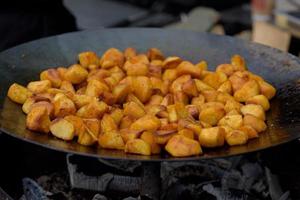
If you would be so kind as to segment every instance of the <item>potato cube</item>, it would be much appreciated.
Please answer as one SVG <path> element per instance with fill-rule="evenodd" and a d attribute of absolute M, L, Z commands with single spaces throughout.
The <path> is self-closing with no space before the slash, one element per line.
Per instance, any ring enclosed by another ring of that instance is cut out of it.
<path fill-rule="evenodd" d="M 191 63 L 187 61 L 184 61 L 182 62 L 178 65 L 176 69 L 177 69 L 177 75 L 179 76 L 187 74 L 190 75 L 194 78 L 200 78 L 202 70 L 200 67 L 196 66 Z"/>
<path fill-rule="evenodd" d="M 61 84 L 60 89 L 67 91 L 71 93 L 75 94 L 75 90 L 73 86 L 70 82 L 66 81 L 62 81 Z"/>
<path fill-rule="evenodd" d="M 182 61 L 181 58 L 174 56 L 170 57 L 167 57 L 163 62 L 163 68 L 166 69 L 173 69 L 177 67 Z"/>
<path fill-rule="evenodd" d="M 60 80 L 65 80 L 65 73 L 67 72 L 67 68 L 63 67 L 59 67 L 56 69 L 58 73 L 60 78 L 62 79 Z"/>
<path fill-rule="evenodd" d="M 167 94 L 163 99 L 160 105 L 166 106 L 166 107 L 172 104 L 174 104 L 174 99 L 172 94 Z"/>
<path fill-rule="evenodd" d="M 138 138 L 142 133 L 141 131 L 131 130 L 127 128 L 123 129 L 120 129 L 120 134 L 124 142 L 125 143 L 126 143 L 130 140 L 132 140 Z"/>
<path fill-rule="evenodd" d="M 78 57 L 80 65 L 84 67 L 84 68 L 88 68 L 89 66 L 94 65 L 97 67 L 99 66 L 99 61 L 100 61 L 96 53 L 91 51 L 85 51 L 87 52 L 83 52 L 78 55 Z"/>
<path fill-rule="evenodd" d="M 101 134 L 100 133 L 99 138 L 98 140 L 100 147 L 107 149 L 116 149 L 123 150 L 125 146 L 124 142 L 119 132 L 115 131 L 112 131 L 107 133 Z"/>
<path fill-rule="evenodd" d="M 244 125 L 248 125 L 254 128 L 258 133 L 266 130 L 267 128 L 267 127 L 264 121 L 252 115 L 246 114 L 243 119 L 243 123 Z"/>
<path fill-rule="evenodd" d="M 130 92 L 130 86 L 128 84 L 124 83 L 123 84 L 119 83 L 116 87 L 113 88 L 112 93 L 115 96 L 116 100 L 117 103 L 121 103 L 124 102 L 127 96 Z"/>
<path fill-rule="evenodd" d="M 174 104 L 172 105 L 167 106 L 168 116 L 169 122 L 177 122 L 178 118 L 178 117 L 175 105 Z"/>
<path fill-rule="evenodd" d="M 144 63 L 134 63 L 136 64 L 129 63 L 131 64 L 126 64 L 126 72 L 128 76 L 145 76 L 147 75 L 149 70 L 147 65 Z M 128 60 L 127 62 L 129 62 Z"/>
<path fill-rule="evenodd" d="M 36 101 L 33 97 L 29 97 L 29 99 L 28 97 L 22 106 L 22 111 L 26 114 L 28 114 L 30 111 L 31 107 Z"/>
<path fill-rule="evenodd" d="M 248 99 L 259 94 L 259 87 L 258 83 L 254 80 L 250 80 L 244 84 L 241 88 L 234 93 L 234 97 L 237 101 L 241 102 L 245 102 Z"/>
<path fill-rule="evenodd" d="M 212 102 L 209 102 L 205 103 L 200 106 L 200 109 L 203 110 L 207 108 L 213 107 L 216 108 L 224 109 L 224 104 L 220 102 L 210 101 Z"/>
<path fill-rule="evenodd" d="M 196 65 L 197 67 L 201 69 L 201 71 L 207 71 L 208 68 L 207 63 L 206 61 L 199 61 Z"/>
<path fill-rule="evenodd" d="M 227 115 L 222 118 L 218 123 L 218 126 L 228 126 L 232 128 L 232 129 L 236 129 L 240 128 L 243 124 L 243 120 L 242 115 L 236 114 L 238 115 Z"/>
<path fill-rule="evenodd" d="M 214 127 L 210 128 L 206 128 L 202 129 L 202 130 L 198 137 L 201 146 L 210 148 L 213 147 L 217 147 L 222 146 L 224 145 L 225 131 L 223 128 L 219 127 Z"/>
<path fill-rule="evenodd" d="M 261 105 L 265 111 L 269 110 L 270 106 L 269 100 L 263 95 L 258 95 L 254 96 L 250 98 L 247 99 L 246 104 L 254 104 Z"/>
<path fill-rule="evenodd" d="M 151 147 L 148 143 L 141 139 L 133 139 L 128 141 L 125 146 L 125 152 L 130 153 L 145 155 L 151 155 Z"/>
<path fill-rule="evenodd" d="M 136 56 L 137 54 L 136 49 L 129 47 L 127 48 L 126 48 L 124 52 L 124 57 L 125 55 L 126 60 L 130 60 L 129 59 Z"/>
<path fill-rule="evenodd" d="M 228 80 L 226 81 L 220 85 L 220 86 L 217 90 L 217 91 L 229 94 L 232 94 L 232 89 L 231 82 Z"/>
<path fill-rule="evenodd" d="M 190 97 L 194 97 L 198 96 L 198 90 L 196 86 L 195 81 L 192 79 L 191 79 L 186 82 L 182 84 L 182 91 L 188 95 Z"/>
<path fill-rule="evenodd" d="M 237 72 L 235 73 L 229 77 L 229 81 L 231 82 L 232 89 L 234 93 L 235 92 L 243 87 L 244 84 L 250 80 L 250 78 L 248 74 L 244 73 Z"/>
<path fill-rule="evenodd" d="M 153 61 L 151 60 L 164 60 L 164 56 L 163 54 L 159 49 L 155 48 L 151 48 L 149 50 L 148 48 L 147 54 L 147 58 L 148 56 L 149 60 Z"/>
<path fill-rule="evenodd" d="M 62 80 L 60 76 L 58 71 L 55 69 L 51 68 L 51 69 L 44 70 L 40 75 L 40 79 L 43 80 L 48 80 L 50 81 L 52 86 L 58 88 L 59 88 L 62 82 Z"/>
<path fill-rule="evenodd" d="M 209 74 L 204 77 L 203 82 L 215 89 L 218 89 L 222 83 L 226 81 L 227 80 L 223 80 L 223 76 L 227 77 L 226 76 L 224 73 L 222 75 L 221 72 L 219 73 L 213 73 Z"/>
<path fill-rule="evenodd" d="M 51 124 L 47 109 L 44 107 L 36 107 L 32 109 L 31 109 L 26 118 L 26 126 L 29 130 L 36 131 L 44 133 L 48 133 L 49 132 L 50 122 Z"/>
<path fill-rule="evenodd" d="M 98 136 L 100 132 L 100 121 L 97 119 L 83 119 L 84 125 L 86 132 L 87 133 L 91 136 L 90 138 L 90 142 L 93 143 L 94 143 L 98 140 Z"/>
<path fill-rule="evenodd" d="M 227 93 L 222 92 L 218 92 L 217 94 L 216 101 L 224 103 L 224 104 L 228 101 L 235 101 L 234 97 Z"/>
<path fill-rule="evenodd" d="M 79 136 L 79 135 L 84 133 L 85 131 L 85 126 L 83 121 L 82 118 L 79 117 L 74 115 L 67 115 L 69 116 L 65 116 L 64 119 L 73 124 L 74 128 L 74 134 L 75 136 Z"/>
<path fill-rule="evenodd" d="M 92 97 L 99 97 L 103 92 L 107 92 L 109 91 L 109 87 L 103 82 L 96 80 L 90 80 L 88 83 L 85 94 Z"/>
<path fill-rule="evenodd" d="M 166 69 L 163 74 L 162 77 L 163 81 L 164 81 L 168 80 L 172 82 L 173 81 L 178 77 L 177 72 L 177 70 L 175 69 Z"/>
<path fill-rule="evenodd" d="M 131 101 L 136 103 L 141 107 L 145 109 L 145 107 L 143 103 L 134 95 L 132 94 L 128 94 L 127 99 L 126 97 L 126 102 L 131 102 Z"/>
<path fill-rule="evenodd" d="M 244 106 L 241 109 L 242 114 L 245 115 L 249 114 L 254 116 L 264 121 L 266 119 L 264 109 L 263 110 L 262 106 L 254 104 L 248 104 Z"/>
<path fill-rule="evenodd" d="M 191 104 L 197 106 L 198 108 L 198 110 L 201 106 L 201 105 L 205 103 L 205 97 L 204 96 L 200 94 L 198 97 L 193 97 L 191 101 Z"/>
<path fill-rule="evenodd" d="M 174 136 L 170 139 L 165 147 L 166 151 L 175 157 L 181 157 L 198 155 L 202 153 L 202 150 L 198 142 L 181 135 L 178 135 Z"/>
<path fill-rule="evenodd" d="M 199 92 L 202 92 L 206 90 L 214 90 L 214 88 L 209 85 L 198 79 L 194 79 L 196 86 Z"/>
<path fill-rule="evenodd" d="M 54 115 L 57 117 L 63 117 L 67 115 L 75 114 L 76 113 L 76 109 L 75 105 L 72 100 L 71 100 L 65 95 L 61 93 L 57 93 L 59 94 L 56 94 L 53 101 L 54 109 Z"/>
<path fill-rule="evenodd" d="M 67 69 L 67 70 L 64 76 L 65 76 L 65 80 L 66 80 L 72 83 L 73 84 L 78 84 L 86 80 L 86 79 L 88 75 L 88 71 L 80 65 L 76 64 L 71 66 Z"/>
<path fill-rule="evenodd" d="M 84 95 L 75 94 L 71 99 L 74 103 L 78 109 L 88 104 L 93 101 L 97 101 L 97 98 L 95 97 Z"/>
<path fill-rule="evenodd" d="M 54 105 L 51 103 L 47 101 L 39 101 L 34 103 L 33 103 L 30 108 L 31 111 L 32 108 L 39 107 L 43 107 L 47 109 L 47 113 L 50 117 L 51 119 L 54 115 Z"/>
<path fill-rule="evenodd" d="M 161 148 L 160 145 L 155 142 L 155 137 L 152 135 L 154 134 L 148 131 L 144 131 L 141 136 L 140 139 L 144 140 L 144 141 L 150 145 L 151 149 L 151 154 L 159 154 L 161 152 Z"/>
<path fill-rule="evenodd" d="M 182 104 L 187 105 L 189 103 L 189 99 L 187 95 L 183 92 L 176 92 L 174 95 L 174 103 L 184 103 Z"/>
<path fill-rule="evenodd" d="M 227 113 L 228 113 L 233 110 L 235 110 L 239 112 L 240 112 L 240 110 L 242 106 L 242 104 L 234 100 L 229 100 L 227 101 L 226 102 L 224 108 L 224 109 L 226 112 Z"/>
<path fill-rule="evenodd" d="M 88 104 L 82 107 L 77 111 L 76 115 L 83 118 L 96 118 L 100 119 L 108 110 L 108 105 L 102 101 L 98 102 L 99 101 L 93 101 Z"/>
<path fill-rule="evenodd" d="M 28 89 L 16 83 L 13 83 L 9 88 L 7 95 L 11 100 L 15 102 L 20 104 L 24 104 L 28 97 L 30 97 L 32 94 Z"/>
<path fill-rule="evenodd" d="M 217 99 L 218 94 L 220 93 L 215 90 L 204 90 L 203 92 L 202 90 L 202 95 L 204 96 L 206 101 L 209 102 L 216 101 Z"/>
<path fill-rule="evenodd" d="M 122 67 L 124 67 L 123 66 L 125 59 L 125 58 L 122 52 L 115 48 L 109 48 L 102 56 L 100 62 L 101 67 L 105 69 L 110 68 L 115 66 Z"/>
<path fill-rule="evenodd" d="M 136 120 L 128 116 L 124 116 L 121 120 L 120 125 L 120 129 L 123 129 L 128 128 L 132 125 L 131 124 Z"/>
<path fill-rule="evenodd" d="M 124 107 L 124 115 L 130 116 L 132 118 L 136 119 L 141 117 L 145 115 L 146 113 L 143 107 L 140 107 L 137 103 L 133 102 L 128 102 L 123 105 Z"/>
<path fill-rule="evenodd" d="M 246 133 L 247 133 L 249 139 L 260 137 L 258 135 L 258 133 L 252 126 L 248 125 L 245 125 L 241 127 L 238 129 Z"/>
<path fill-rule="evenodd" d="M 124 115 L 124 114 L 123 110 L 118 108 L 114 108 L 110 113 L 110 115 L 114 120 L 117 126 L 119 126 Z"/>
<path fill-rule="evenodd" d="M 225 115 L 225 110 L 222 108 L 214 107 L 211 107 L 201 110 L 199 117 L 200 121 L 206 122 L 207 123 L 213 126 L 217 124 L 221 118 Z"/>
<path fill-rule="evenodd" d="M 116 130 L 118 129 L 117 125 L 112 117 L 108 114 L 104 114 L 104 115 L 101 121 L 101 132 L 104 133 L 105 133 Z"/>
<path fill-rule="evenodd" d="M 222 72 L 226 74 L 228 76 L 230 76 L 234 73 L 235 69 L 234 71 L 234 66 L 230 64 L 221 64 L 217 66 L 216 71 L 217 72 Z"/>
<path fill-rule="evenodd" d="M 159 78 L 161 79 L 162 75 L 162 61 L 158 60 L 153 60 L 148 67 L 148 74 L 150 77 L 154 77 Z"/>
<path fill-rule="evenodd" d="M 194 132 L 192 130 L 185 128 L 179 131 L 178 132 L 179 135 L 182 135 L 190 139 L 194 139 Z"/>
<path fill-rule="evenodd" d="M 239 55 L 233 55 L 231 59 L 231 63 L 233 66 L 235 71 L 242 71 L 246 70 L 246 63 L 244 59 L 244 58 Z"/>
<path fill-rule="evenodd" d="M 190 80 L 191 80 L 191 76 L 189 75 L 181 75 L 183 76 L 179 76 L 176 80 L 175 79 L 171 85 L 170 90 L 171 93 L 181 92 L 182 91 L 182 87 L 184 83 Z"/>
<path fill-rule="evenodd" d="M 160 105 L 162 101 L 164 98 L 160 95 L 152 95 L 149 100 L 147 104 L 147 106 Z"/>
<path fill-rule="evenodd" d="M 160 120 L 154 116 L 150 115 L 145 115 L 132 123 L 130 127 L 131 130 L 144 131 L 153 131 L 157 130 L 160 126 Z"/>
<path fill-rule="evenodd" d="M 51 133 L 58 138 L 65 140 L 72 140 L 74 136 L 74 128 L 73 124 L 66 120 L 62 118 L 58 118 L 51 122 L 50 129 Z"/>
<path fill-rule="evenodd" d="M 30 82 L 27 86 L 28 90 L 35 94 L 47 92 L 48 89 L 51 88 L 51 82 L 48 80 L 43 80 L 41 81 L 34 81 Z"/>
<path fill-rule="evenodd" d="M 225 139 L 227 143 L 231 146 L 240 145 L 246 144 L 248 140 L 248 135 L 244 131 L 238 130 L 234 130 L 232 131 L 227 134 L 226 135 Z"/>
<path fill-rule="evenodd" d="M 145 76 L 138 76 L 133 79 L 133 92 L 139 100 L 143 103 L 147 102 L 150 98 L 152 94 L 152 87 L 151 82 L 149 78 Z"/>
<path fill-rule="evenodd" d="M 258 81 L 259 86 L 261 94 L 265 96 L 270 100 L 271 99 L 275 96 L 276 92 L 276 89 L 270 84 L 265 81 Z"/>
<path fill-rule="evenodd" d="M 96 80 L 101 81 L 105 78 L 110 76 L 111 74 L 111 72 L 105 69 L 96 69 L 98 70 L 94 70 L 89 73 L 87 77 L 87 81 L 90 81 L 95 79 Z"/>

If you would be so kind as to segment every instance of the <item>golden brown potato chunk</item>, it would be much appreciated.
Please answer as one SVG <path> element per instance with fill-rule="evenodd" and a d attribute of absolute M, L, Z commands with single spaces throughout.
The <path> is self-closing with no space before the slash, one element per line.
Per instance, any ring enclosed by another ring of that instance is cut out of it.
<path fill-rule="evenodd" d="M 104 83 L 100 81 L 96 80 L 90 80 L 87 85 L 87 87 L 85 93 L 87 95 L 93 97 L 99 97 L 102 93 L 107 92 L 109 91 L 109 87 Z"/>
<path fill-rule="evenodd" d="M 240 112 L 240 110 L 242 106 L 242 104 L 234 100 L 229 100 L 227 101 L 226 102 L 224 108 L 224 109 L 226 112 L 227 113 L 228 113 L 233 110 L 235 110 L 239 112 Z"/>
<path fill-rule="evenodd" d="M 51 82 L 48 80 L 44 80 L 40 81 L 34 81 L 30 82 L 27 86 L 28 90 L 32 92 L 33 93 L 37 94 L 40 93 L 47 92 L 48 89 L 51 88 Z"/>
<path fill-rule="evenodd" d="M 166 151 L 175 157 L 181 157 L 198 155 L 202 153 L 202 150 L 199 143 L 197 141 L 193 140 L 181 135 L 175 135 L 177 136 L 173 136 L 168 142 L 165 147 Z"/>
<path fill-rule="evenodd" d="M 187 95 L 183 92 L 176 92 L 174 95 L 173 100 L 174 98 L 174 103 L 178 103 L 176 102 L 182 103 L 186 105 L 189 103 L 189 99 Z"/>
<path fill-rule="evenodd" d="M 123 129 L 120 129 L 120 134 L 124 142 L 125 143 L 126 143 L 130 140 L 132 140 L 138 138 L 141 134 L 143 132 L 139 131 L 131 130 L 127 128 Z"/>
<path fill-rule="evenodd" d="M 185 128 L 183 129 L 182 129 L 179 131 L 178 132 L 179 135 L 182 135 L 190 139 L 194 139 L 194 132 L 192 130 Z"/>
<path fill-rule="evenodd" d="M 198 97 L 193 97 L 191 101 L 192 106 L 193 105 L 195 105 L 199 108 L 198 109 L 200 108 L 203 103 L 204 105 L 205 99 L 205 97 L 204 96 L 200 94 Z"/>
<path fill-rule="evenodd" d="M 76 115 L 83 118 L 98 118 L 100 119 L 108 110 L 108 105 L 102 101 L 93 101 L 88 104 L 82 107 L 77 111 Z"/>
<path fill-rule="evenodd" d="M 175 105 L 174 104 L 172 105 L 167 106 L 168 116 L 169 122 L 177 122 L 178 118 L 178 117 Z"/>
<path fill-rule="evenodd" d="M 213 107 L 208 107 L 208 108 L 201 110 L 199 117 L 200 121 L 202 121 L 209 124 L 213 126 L 217 124 L 221 118 L 225 115 L 225 110 L 223 108 Z"/>
<path fill-rule="evenodd" d="M 232 128 L 232 129 L 236 129 L 240 128 L 243 124 L 243 120 L 242 115 L 236 114 L 234 115 L 227 115 L 222 118 L 218 123 L 219 126 L 228 126 Z"/>
<path fill-rule="evenodd" d="M 218 73 L 214 73 L 208 74 L 204 77 L 203 82 L 215 89 L 218 89 L 221 85 L 223 83 L 227 80 L 227 75 L 222 72 L 216 72 Z"/>
<path fill-rule="evenodd" d="M 115 96 L 117 104 L 118 103 L 123 103 L 125 100 L 127 96 L 130 92 L 130 86 L 126 83 L 120 84 L 122 83 L 118 84 L 112 91 L 112 94 Z"/>
<path fill-rule="evenodd" d="M 231 146 L 240 145 L 246 144 L 248 140 L 248 135 L 244 131 L 238 130 L 234 130 L 232 131 L 227 134 L 226 135 L 225 139 L 227 143 Z"/>
<path fill-rule="evenodd" d="M 254 116 L 264 121 L 265 119 L 265 113 L 262 107 L 262 106 L 254 104 L 248 104 L 246 105 L 241 107 L 241 111 L 243 115 L 245 115 L 249 114 Z"/>
<path fill-rule="evenodd" d="M 161 105 L 168 107 L 166 106 L 170 105 L 174 103 L 174 99 L 172 94 L 167 94 L 163 99 L 161 103 Z"/>
<path fill-rule="evenodd" d="M 150 115 L 145 115 L 132 123 L 130 127 L 131 130 L 144 131 L 153 131 L 157 130 L 160 126 L 160 121 L 157 117 Z"/>
<path fill-rule="evenodd" d="M 126 70 L 127 75 L 130 76 L 145 76 L 147 75 L 149 70 L 147 65 L 144 63 L 135 63 L 133 64 L 125 64 L 127 65 Z M 128 60 L 127 62 L 129 62 Z"/>
<path fill-rule="evenodd" d="M 155 48 L 150 48 L 147 52 L 147 57 L 148 57 L 150 61 L 155 60 L 164 60 L 164 56 L 163 54 L 159 49 Z"/>
<path fill-rule="evenodd" d="M 31 96 L 32 93 L 26 88 L 16 83 L 13 83 L 9 88 L 7 95 L 11 100 L 15 102 L 20 104 L 24 104 L 28 97 Z"/>
<path fill-rule="evenodd" d="M 90 139 L 87 140 L 89 144 L 87 145 L 91 144 L 95 144 L 93 143 L 97 142 L 99 133 L 100 133 L 100 123 L 98 119 L 83 119 L 84 124 L 86 132 L 90 137 L 86 137 Z M 80 135 L 79 136 L 80 138 Z"/>
<path fill-rule="evenodd" d="M 191 116 L 196 119 L 196 117 L 197 119 L 200 113 L 199 111 L 199 107 L 195 105 L 187 105 L 186 108 L 187 112 L 188 110 L 189 116 Z"/>
<path fill-rule="evenodd" d="M 86 79 L 88 75 L 88 71 L 80 65 L 76 64 L 71 66 L 70 66 L 65 73 L 64 77 L 66 78 L 64 79 L 74 84 L 78 84 L 86 80 Z"/>
<path fill-rule="evenodd" d="M 198 90 L 196 86 L 195 81 L 192 79 L 191 79 L 186 82 L 182 84 L 182 91 L 190 97 L 194 97 L 198 96 Z"/>
<path fill-rule="evenodd" d="M 151 77 L 161 78 L 162 76 L 162 61 L 158 60 L 153 60 L 148 67 L 148 75 Z"/>
<path fill-rule="evenodd" d="M 138 76 L 133 79 L 133 92 L 139 100 L 143 103 L 144 103 L 149 100 L 152 94 L 152 87 L 151 82 L 149 78 L 145 76 Z"/>
<path fill-rule="evenodd" d="M 163 96 L 159 95 L 152 95 L 149 100 L 147 104 L 147 106 L 158 105 L 160 105 L 163 99 L 164 99 Z"/>
<path fill-rule="evenodd" d="M 44 133 L 48 133 L 49 132 L 50 122 L 51 124 L 47 109 L 44 107 L 36 107 L 32 109 L 31 109 L 26 118 L 26 126 L 29 130 L 36 131 Z"/>
<path fill-rule="evenodd" d="M 234 66 L 230 64 L 221 64 L 217 66 L 216 71 L 217 72 L 222 72 L 226 74 L 228 76 L 230 76 L 234 73 L 235 69 L 234 71 Z"/>
<path fill-rule="evenodd" d="M 176 80 L 175 79 L 171 85 L 170 90 L 170 92 L 174 93 L 173 94 L 177 92 L 181 92 L 182 90 L 182 85 L 186 82 L 190 80 L 191 80 L 191 76 L 189 75 L 183 75 L 179 77 Z"/>
<path fill-rule="evenodd" d="M 244 117 L 243 122 L 244 125 L 248 125 L 252 127 L 259 133 L 266 130 L 267 128 L 267 126 L 264 121 L 252 115 L 248 114 L 247 113 Z"/>
<path fill-rule="evenodd" d="M 269 100 L 263 95 L 257 95 L 252 97 L 248 99 L 247 98 L 246 104 L 254 104 L 261 105 L 265 111 L 269 110 L 270 106 Z"/>
<path fill-rule="evenodd" d="M 259 86 L 256 80 L 250 80 L 244 84 L 241 88 L 234 93 L 234 97 L 237 101 L 241 102 L 245 102 L 248 99 L 259 94 Z"/>
<path fill-rule="evenodd" d="M 146 155 L 151 155 L 151 147 L 148 143 L 141 139 L 132 139 L 127 142 L 125 146 L 125 152 L 137 154 Z"/>
<path fill-rule="evenodd" d="M 71 99 L 74 103 L 78 109 L 88 104 L 93 101 L 97 101 L 97 98 L 95 97 L 84 95 L 74 94 L 76 95 L 73 95 Z"/>
<path fill-rule="evenodd" d="M 232 89 L 231 82 L 228 80 L 226 81 L 220 85 L 220 86 L 217 90 L 217 91 L 229 94 L 232 94 Z"/>
<path fill-rule="evenodd" d="M 59 67 L 56 69 L 61 79 L 61 80 L 65 80 L 65 73 L 67 72 L 67 68 L 63 67 Z"/>
<path fill-rule="evenodd" d="M 76 113 L 76 109 L 75 105 L 72 100 L 71 100 L 65 95 L 61 93 L 57 93 L 59 94 L 55 95 L 53 102 L 54 108 L 54 115 L 57 117 L 63 117 L 67 115 L 71 115 Z"/>
<path fill-rule="evenodd" d="M 196 66 L 191 63 L 187 61 L 184 61 L 182 62 L 178 65 L 176 69 L 177 69 L 177 75 L 179 76 L 187 74 L 190 75 L 194 78 L 200 78 L 202 70 L 200 67 Z"/>
<path fill-rule="evenodd" d="M 58 118 L 51 122 L 50 129 L 51 133 L 58 138 L 65 140 L 72 140 L 74 136 L 74 128 L 73 124 L 66 120 L 62 118 Z"/>
<path fill-rule="evenodd" d="M 100 63 L 101 67 L 105 69 L 108 68 L 115 67 L 113 66 L 123 67 L 123 66 L 125 59 L 125 58 L 122 52 L 115 48 L 110 48 L 104 53 L 100 61 Z"/>
<path fill-rule="evenodd" d="M 162 76 L 163 81 L 166 81 L 167 80 L 172 82 L 173 81 L 178 77 L 177 72 L 177 70 L 175 69 L 169 69 L 165 70 Z"/>
<path fill-rule="evenodd" d="M 115 131 L 112 131 L 107 133 L 101 134 L 100 133 L 99 138 L 98 140 L 100 147 L 110 149 L 117 149 L 121 150 L 124 149 L 125 145 L 121 136 L 119 132 Z"/>
<path fill-rule="evenodd" d="M 136 49 L 129 47 L 127 48 L 126 48 L 124 52 L 124 57 L 125 55 L 126 60 L 128 60 L 133 57 L 134 57 L 138 54 L 137 53 Z"/>
<path fill-rule="evenodd" d="M 244 58 L 239 55 L 234 55 L 234 57 L 233 55 L 231 59 L 231 63 L 233 66 L 235 71 L 242 71 L 246 70 L 246 63 L 244 59 Z"/>
<path fill-rule="evenodd" d="M 47 109 L 47 114 L 51 117 L 49 118 L 53 118 L 54 114 L 54 105 L 51 103 L 47 101 L 40 101 L 33 103 L 31 106 L 29 112 L 32 108 L 39 107 L 43 107 Z"/>
<path fill-rule="evenodd" d="M 258 81 L 259 86 L 261 94 L 267 97 L 269 100 L 274 97 L 276 93 L 276 89 L 270 84 L 264 81 Z"/>
<path fill-rule="evenodd" d="M 99 65 L 99 61 L 100 61 L 96 53 L 91 51 L 85 51 L 87 52 L 83 52 L 78 55 L 79 62 L 81 66 L 85 68 L 89 68 L 91 65 L 95 65 L 97 68 Z"/>
<path fill-rule="evenodd" d="M 128 116 L 124 116 L 121 120 L 120 125 L 120 129 L 123 129 L 128 128 L 132 125 L 131 124 L 136 120 Z"/>
<path fill-rule="evenodd" d="M 228 78 L 231 83 L 233 91 L 234 92 L 238 90 L 243 87 L 244 84 L 250 80 L 248 79 L 250 79 L 248 74 L 240 72 L 236 72 Z"/>
<path fill-rule="evenodd" d="M 118 129 L 117 125 L 112 117 L 108 114 L 104 114 L 104 115 L 101 121 L 101 132 L 104 133 L 105 133 L 116 130 Z"/>
<path fill-rule="evenodd" d="M 83 121 L 82 118 L 79 117 L 74 115 L 69 115 L 65 117 L 64 118 L 64 119 L 73 124 L 74 128 L 74 134 L 75 136 L 79 136 L 79 135 L 84 133 L 85 131 L 85 126 Z"/>
<path fill-rule="evenodd" d="M 75 90 L 73 86 L 70 82 L 66 81 L 62 81 L 60 87 L 61 90 L 64 90 L 73 94 L 75 94 Z"/>
<path fill-rule="evenodd" d="M 155 141 L 155 137 L 152 135 L 154 134 L 148 131 L 144 131 L 141 136 L 140 139 L 144 140 L 144 141 L 150 145 L 151 149 L 151 154 L 159 154 L 161 152 L 161 148 L 160 145 L 158 145 Z"/>
<path fill-rule="evenodd" d="M 170 57 L 167 57 L 163 62 L 163 68 L 166 69 L 173 69 L 177 67 L 182 61 L 181 58 L 174 56 Z"/>
<path fill-rule="evenodd" d="M 218 94 L 220 93 L 215 90 L 204 90 L 206 91 L 202 91 L 202 95 L 204 96 L 206 101 L 209 102 L 216 101 L 217 99 Z"/>
<path fill-rule="evenodd" d="M 28 97 L 22 106 L 22 111 L 26 114 L 28 114 L 30 111 L 31 107 L 36 101 L 33 97 L 29 97 L 29 99 Z"/>
<path fill-rule="evenodd" d="M 59 88 L 62 82 L 61 78 L 58 71 L 55 69 L 51 68 L 51 69 L 44 70 L 40 75 L 40 79 L 43 80 L 48 80 L 50 81 L 52 86 L 58 88 Z"/>
<path fill-rule="evenodd" d="M 114 120 L 117 126 L 119 126 L 122 119 L 124 115 L 124 111 L 122 109 L 118 108 L 114 108 L 110 113 L 110 115 Z"/>
<path fill-rule="evenodd" d="M 199 141 L 201 146 L 210 148 L 215 147 L 223 146 L 224 144 L 225 131 L 223 128 L 219 127 L 214 127 L 210 128 L 206 128 L 202 129 L 202 130 L 198 137 Z"/>
<path fill-rule="evenodd" d="M 249 125 L 245 125 L 241 127 L 238 129 L 246 133 L 247 133 L 249 139 L 260 137 L 258 135 L 258 133 L 254 128 Z"/>

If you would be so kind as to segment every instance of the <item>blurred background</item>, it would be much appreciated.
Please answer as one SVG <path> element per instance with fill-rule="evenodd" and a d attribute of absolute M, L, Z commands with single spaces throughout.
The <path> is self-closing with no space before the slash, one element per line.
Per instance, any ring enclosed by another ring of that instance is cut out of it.
<path fill-rule="evenodd" d="M 0 51 L 22 43 L 40 38 L 63 33 L 82 30 L 88 30 L 113 27 L 158 27 L 190 30 L 202 32 L 209 32 L 222 35 L 229 35 L 265 44 L 291 53 L 298 56 L 299 54 L 300 20 L 300 0 L 228 0 L 224 1 L 216 0 L 34 0 L 22 1 L 12 0 L 1 3 L 0 12 Z"/>

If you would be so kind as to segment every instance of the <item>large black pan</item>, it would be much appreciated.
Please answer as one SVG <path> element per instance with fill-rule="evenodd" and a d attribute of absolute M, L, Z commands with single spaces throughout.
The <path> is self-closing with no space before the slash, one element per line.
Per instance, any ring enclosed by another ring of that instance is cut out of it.
<path fill-rule="evenodd" d="M 61 35 L 28 43 L 8 50 L 0 54 L 0 77 L 1 93 L 0 99 L 1 111 L 1 131 L 22 140 L 43 146 L 48 148 L 87 156 L 114 159 L 127 159 L 157 161 L 186 160 L 210 158 L 214 158 L 235 155 L 259 150 L 285 143 L 300 137 L 300 98 L 300 91 L 298 85 L 298 78 L 300 78 L 300 61 L 295 57 L 271 48 L 228 37 L 200 33 L 159 29 L 103 29 L 105 30 L 88 31 Z M 26 130 L 25 125 L 25 116 L 22 112 L 20 106 L 10 101 L 6 96 L 7 89 L 11 83 L 16 82 L 26 85 L 31 80 L 37 79 L 40 71 L 49 67 L 66 66 L 76 62 L 77 54 L 82 51 L 91 50 L 101 54 L 110 47 L 115 47 L 122 49 L 133 47 L 140 51 L 145 51 L 152 46 L 160 49 L 167 55 L 178 55 L 183 58 L 195 62 L 203 59 L 208 61 L 210 70 L 220 63 L 228 62 L 233 54 L 239 54 L 245 57 L 250 70 L 262 76 L 268 81 L 275 85 L 278 91 L 276 97 L 271 103 L 271 109 L 267 116 L 268 130 L 261 134 L 259 138 L 251 140 L 247 145 L 232 147 L 223 147 L 218 149 L 206 150 L 204 155 L 185 158 L 173 158 L 166 154 L 150 156 L 142 156 L 126 154 L 121 151 L 105 150 L 95 147 L 85 147 L 73 142 L 65 142 L 48 135 L 36 133 Z"/>

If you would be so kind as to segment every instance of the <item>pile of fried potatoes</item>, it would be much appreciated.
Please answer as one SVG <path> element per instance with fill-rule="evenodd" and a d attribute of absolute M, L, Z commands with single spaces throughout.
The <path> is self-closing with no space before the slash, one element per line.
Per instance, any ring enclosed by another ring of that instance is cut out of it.
<path fill-rule="evenodd" d="M 79 63 L 66 67 L 51 68 L 41 72 L 39 81 L 31 81 L 26 88 L 16 83 L 11 85 L 8 91 L 8 97 L 13 101 L 22 105 L 23 112 L 27 114 L 26 127 L 30 130 L 45 133 L 52 133 L 55 137 L 68 141 L 76 138 L 77 142 L 83 145 L 93 145 L 97 143 L 101 148 L 124 150 L 125 152 L 145 155 L 158 154 L 164 149 L 173 156 L 180 157 L 197 155 L 202 153 L 202 148 L 213 148 L 225 145 L 243 145 L 250 139 L 258 137 L 260 132 L 267 130 L 265 113 L 270 107 L 269 101 L 276 93 L 275 88 L 259 76 L 248 71 L 244 59 L 238 55 L 234 55 L 231 59 L 231 63 L 218 65 L 215 71 L 208 71 L 205 60 L 195 64 L 176 56 L 165 57 L 159 49 L 155 48 L 149 49 L 146 54 L 138 54 L 134 48 L 128 48 L 123 52 L 115 48 L 110 48 L 99 58 L 96 53 L 89 51 L 78 54 Z"/>

